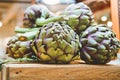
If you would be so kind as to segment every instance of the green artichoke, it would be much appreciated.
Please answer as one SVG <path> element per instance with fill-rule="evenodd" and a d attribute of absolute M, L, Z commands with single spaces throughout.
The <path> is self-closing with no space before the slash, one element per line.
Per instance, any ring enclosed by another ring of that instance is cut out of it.
<path fill-rule="evenodd" d="M 6 48 L 8 56 L 16 59 L 16 58 L 31 57 L 31 58 L 34 57 L 34 54 L 30 46 L 31 43 L 37 33 L 35 30 L 34 32 L 30 32 L 22 34 L 18 34 L 14 36 L 8 41 L 7 46 L 7 50 Z"/>
<path fill-rule="evenodd" d="M 88 27 L 94 23 L 94 17 L 92 12 L 90 8 L 85 4 L 81 2 L 80 3 L 74 4 L 69 5 L 64 11 L 63 14 L 67 16 L 65 17 L 67 21 L 67 24 L 74 29 L 74 30 L 77 34 L 81 34 L 81 32 L 82 32 Z"/>
<path fill-rule="evenodd" d="M 35 53 L 39 58 L 41 62 L 46 63 L 68 63 L 73 60 L 78 59 L 79 55 L 79 49 L 81 46 L 81 44 L 79 42 L 79 36 L 64 22 L 53 22 L 49 23 L 40 28 L 39 32 L 37 36 L 33 42 L 32 42 L 31 46 Z"/>
<path fill-rule="evenodd" d="M 29 7 L 25 10 L 24 14 L 23 25 L 25 27 L 36 27 L 36 26 L 35 22 L 37 18 L 41 18 L 39 19 L 44 20 L 50 17 L 54 16 L 54 14 L 48 10 L 46 6 L 42 5 L 33 5 Z"/>
<path fill-rule="evenodd" d="M 120 47 L 120 42 L 116 37 L 115 33 L 112 30 L 108 29 L 106 25 L 99 24 L 101 25 L 97 25 L 91 26 L 84 31 L 80 37 L 80 41 L 82 45 L 82 48 L 80 50 L 81 54 L 80 55 L 81 59 L 85 61 L 86 63 L 99 64 L 104 64 L 110 61 L 111 60 L 115 59 L 117 55 L 118 51 Z"/>

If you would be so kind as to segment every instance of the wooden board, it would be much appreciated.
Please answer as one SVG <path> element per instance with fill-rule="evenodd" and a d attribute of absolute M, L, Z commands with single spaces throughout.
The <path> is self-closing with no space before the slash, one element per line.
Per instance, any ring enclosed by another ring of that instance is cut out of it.
<path fill-rule="evenodd" d="M 1 70 L 0 72 L 0 80 L 1 80 Z"/>
<path fill-rule="evenodd" d="M 115 64 L 113 63 L 115 62 L 111 62 L 111 63 L 104 65 L 96 65 L 80 64 L 68 64 L 64 65 L 60 64 L 61 65 L 51 64 L 5 64 L 3 65 L 2 74 L 2 80 L 120 80 L 120 66 L 119 62 Z"/>

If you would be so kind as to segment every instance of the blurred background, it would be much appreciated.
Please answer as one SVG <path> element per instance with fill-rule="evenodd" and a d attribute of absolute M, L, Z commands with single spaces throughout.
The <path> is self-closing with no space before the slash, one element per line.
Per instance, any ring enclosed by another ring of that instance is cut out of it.
<path fill-rule="evenodd" d="M 0 0 L 0 58 L 3 58 L 5 55 L 5 48 L 6 44 L 10 37 L 14 35 L 15 34 L 14 31 L 15 27 L 22 26 L 22 21 L 24 12 L 27 7 L 33 4 L 42 4 L 46 5 L 49 9 L 57 15 L 59 15 L 65 8 L 66 7 L 71 4 L 75 3 L 82 2 L 86 4 L 90 7 L 94 14 L 95 24 L 98 24 L 103 23 L 107 25 L 108 25 L 109 29 L 110 27 L 111 29 L 112 25 L 110 10 L 110 0 Z"/>

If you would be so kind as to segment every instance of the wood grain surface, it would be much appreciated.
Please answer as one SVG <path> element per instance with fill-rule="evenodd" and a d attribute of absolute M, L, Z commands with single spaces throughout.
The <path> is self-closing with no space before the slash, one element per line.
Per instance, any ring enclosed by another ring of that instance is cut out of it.
<path fill-rule="evenodd" d="M 120 80 L 120 64 L 112 65 L 114 64 L 108 63 L 110 64 L 102 65 L 96 65 L 80 64 L 69 64 L 63 65 L 47 64 L 4 64 L 3 67 L 4 67 L 2 71 L 2 80 Z"/>
<path fill-rule="evenodd" d="M 1 77 L 1 70 L 0 73 L 0 80 L 2 80 Z"/>

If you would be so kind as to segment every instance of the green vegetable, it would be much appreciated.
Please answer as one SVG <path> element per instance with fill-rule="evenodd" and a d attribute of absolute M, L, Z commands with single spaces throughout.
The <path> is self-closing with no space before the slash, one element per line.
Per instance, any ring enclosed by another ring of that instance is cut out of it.
<path fill-rule="evenodd" d="M 99 64 L 104 64 L 116 58 L 117 56 L 118 51 L 120 47 L 120 42 L 116 37 L 115 33 L 112 30 L 108 29 L 106 25 L 98 24 L 100 25 L 92 26 L 88 27 L 82 34 L 80 37 L 80 41 L 82 44 L 82 48 L 80 50 L 81 54 L 80 55 L 81 59 L 85 61 L 86 63 Z"/>
<path fill-rule="evenodd" d="M 40 18 L 44 20 L 53 16 L 54 16 L 54 14 L 48 10 L 46 6 L 42 5 L 33 5 L 29 7 L 25 10 L 24 14 L 23 25 L 25 27 L 31 28 L 36 27 L 36 26 L 35 22 L 37 18 Z"/>
<path fill-rule="evenodd" d="M 50 23 L 49 23 L 40 28 L 38 35 L 36 37 L 32 43 L 31 46 L 35 53 L 39 58 L 41 62 L 46 63 L 68 63 L 73 60 L 78 59 L 79 55 L 79 49 L 81 46 L 81 44 L 79 42 L 79 38 L 78 36 L 66 23 L 62 22 L 52 22 Z"/>

